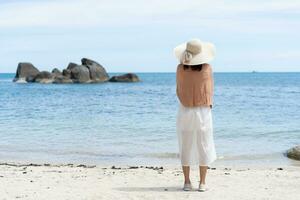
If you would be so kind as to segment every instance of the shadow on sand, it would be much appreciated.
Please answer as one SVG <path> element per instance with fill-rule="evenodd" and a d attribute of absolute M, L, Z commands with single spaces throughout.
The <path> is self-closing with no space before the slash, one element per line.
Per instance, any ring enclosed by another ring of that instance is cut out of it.
<path fill-rule="evenodd" d="M 177 186 L 179 187 L 122 187 L 112 188 L 115 190 L 130 192 L 184 192 L 181 187 Z M 191 190 L 193 191 L 196 189 Z"/>

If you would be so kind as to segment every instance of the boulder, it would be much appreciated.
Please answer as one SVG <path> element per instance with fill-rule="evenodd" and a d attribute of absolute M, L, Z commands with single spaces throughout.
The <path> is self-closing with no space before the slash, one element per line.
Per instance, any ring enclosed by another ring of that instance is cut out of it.
<path fill-rule="evenodd" d="M 39 72 L 36 76 L 35 75 L 34 82 L 39 83 L 52 83 L 54 80 L 54 75 L 52 73 L 45 71 L 41 71 L 43 72 Z"/>
<path fill-rule="evenodd" d="M 60 84 L 73 83 L 72 79 L 69 78 L 64 76 L 56 76 L 54 79 L 53 83 L 58 84 Z"/>
<path fill-rule="evenodd" d="M 78 66 L 78 64 L 70 62 L 67 67 L 67 69 L 71 70 L 77 66 Z"/>
<path fill-rule="evenodd" d="M 73 82 L 78 83 L 87 83 L 91 82 L 90 77 L 89 69 L 85 66 L 81 65 L 77 65 L 77 66 L 71 69 L 71 80 L 72 78 Z"/>
<path fill-rule="evenodd" d="M 296 146 L 292 148 L 287 151 L 287 157 L 292 158 L 290 159 L 300 160 L 300 145 L 299 145 L 297 146 Z"/>
<path fill-rule="evenodd" d="M 117 76 L 114 76 L 109 79 L 110 82 L 139 82 L 140 80 L 138 76 L 136 74 L 132 73 L 128 73 L 126 74 L 121 75 Z"/>
<path fill-rule="evenodd" d="M 62 75 L 68 78 L 71 78 L 71 70 L 67 69 L 64 69 Z"/>
<path fill-rule="evenodd" d="M 56 76 L 62 75 L 62 73 L 59 69 L 55 68 L 54 68 L 51 73 L 55 75 Z"/>
<path fill-rule="evenodd" d="M 82 65 L 97 65 L 102 66 L 100 64 L 93 60 L 86 58 L 82 58 L 81 61 Z"/>
<path fill-rule="evenodd" d="M 15 77 L 13 81 L 26 80 L 28 82 L 32 82 L 34 78 L 39 72 L 39 70 L 30 63 L 19 63 L 17 69 Z"/>
<path fill-rule="evenodd" d="M 84 58 L 82 58 L 81 63 L 82 61 L 82 65 L 86 66 L 89 70 L 90 76 L 91 81 L 94 82 L 104 82 L 109 80 L 109 77 L 104 67 L 98 63 L 90 59 Z"/>

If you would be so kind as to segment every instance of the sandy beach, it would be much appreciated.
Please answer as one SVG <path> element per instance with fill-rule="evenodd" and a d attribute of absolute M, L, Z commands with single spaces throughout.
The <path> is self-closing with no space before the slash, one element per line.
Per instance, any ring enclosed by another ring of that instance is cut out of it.
<path fill-rule="evenodd" d="M 176 166 L 106 166 L 68 165 L 37 165 L 31 164 L 27 165 L 3 163 L 0 166 L 0 200 L 21 199 L 56 199 L 63 200 L 67 199 L 78 200 L 89 199 L 87 200 L 112 199 L 215 199 L 231 199 L 252 199 L 286 199 L 293 200 L 300 199 L 300 172 L 299 167 L 294 167 L 290 166 L 281 168 L 271 167 L 266 168 L 260 167 L 236 167 L 232 168 L 224 167 L 211 167 L 208 172 L 208 177 L 207 184 L 210 190 L 206 192 L 201 192 L 195 191 L 185 192 L 181 190 L 182 184 L 182 173 L 180 167 Z M 198 184 L 198 174 L 197 167 L 193 167 L 191 173 L 193 187 L 197 188 Z"/>

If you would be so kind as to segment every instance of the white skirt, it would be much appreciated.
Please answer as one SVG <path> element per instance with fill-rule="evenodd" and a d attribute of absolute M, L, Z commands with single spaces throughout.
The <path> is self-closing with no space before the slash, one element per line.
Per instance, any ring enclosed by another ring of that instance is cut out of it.
<path fill-rule="evenodd" d="M 206 106 L 190 107 L 186 107 L 179 103 L 179 107 L 177 115 L 176 127 L 178 139 L 179 147 L 179 154 L 182 166 L 198 165 L 203 166 L 207 166 L 217 159 L 213 135 L 212 115 L 210 107 Z"/>

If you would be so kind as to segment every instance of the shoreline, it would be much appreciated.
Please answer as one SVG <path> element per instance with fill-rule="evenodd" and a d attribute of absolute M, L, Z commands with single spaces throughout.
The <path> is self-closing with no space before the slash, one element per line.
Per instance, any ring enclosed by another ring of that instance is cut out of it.
<path fill-rule="evenodd" d="M 168 200 L 175 199 L 223 199 L 227 200 L 232 199 L 288 199 L 292 200 L 300 199 L 300 172 L 299 168 L 290 166 L 286 167 L 234 167 L 222 166 L 212 167 L 208 170 L 207 183 L 209 190 L 203 193 L 196 191 L 199 176 L 197 167 L 191 167 L 191 179 L 194 190 L 189 192 L 182 191 L 183 178 L 180 166 L 148 166 L 144 165 L 140 166 L 118 165 L 75 165 L 69 164 L 63 165 L 39 164 L 22 164 L 0 163 L 0 196 L 4 199 L 39 199 L 106 199 L 110 200 L 115 199 L 164 199 Z"/>
<path fill-rule="evenodd" d="M 45 163 L 41 164 L 33 163 L 22 163 L 4 162 L 0 162 L 0 167 L 4 167 L 25 168 L 29 167 L 38 168 L 72 168 L 95 169 L 103 169 L 120 170 L 143 169 L 163 170 L 166 169 L 176 169 L 181 170 L 181 165 L 168 164 L 168 165 L 148 165 L 140 164 L 142 165 L 120 164 L 103 164 L 99 165 L 81 164 L 67 163 L 69 164 L 55 164 Z M 280 165 L 210 165 L 207 170 L 232 170 L 230 169 L 237 170 L 277 170 L 292 169 L 299 170 L 300 174 L 300 166 Z M 199 166 L 195 165 L 190 166 L 191 170 L 197 170 Z"/>
<path fill-rule="evenodd" d="M 168 158 L 152 157 L 146 158 L 148 157 L 140 158 L 138 157 L 133 159 L 117 160 L 108 160 L 104 161 L 100 160 L 93 160 L 77 161 L 67 160 L 37 159 L 0 159 L 0 165 L 8 165 L 17 167 L 20 166 L 51 166 L 55 167 L 64 166 L 70 166 L 74 167 L 79 166 L 93 167 L 102 166 L 111 166 L 115 165 L 124 166 L 145 166 L 149 165 L 166 166 L 180 166 L 180 162 L 179 158 Z M 289 158 L 285 156 L 281 153 L 271 154 L 255 155 L 247 156 L 249 155 L 227 156 L 220 156 L 209 166 L 214 167 L 221 167 L 225 166 L 230 167 L 256 167 L 260 168 L 269 167 L 300 167 L 300 161 Z"/>

